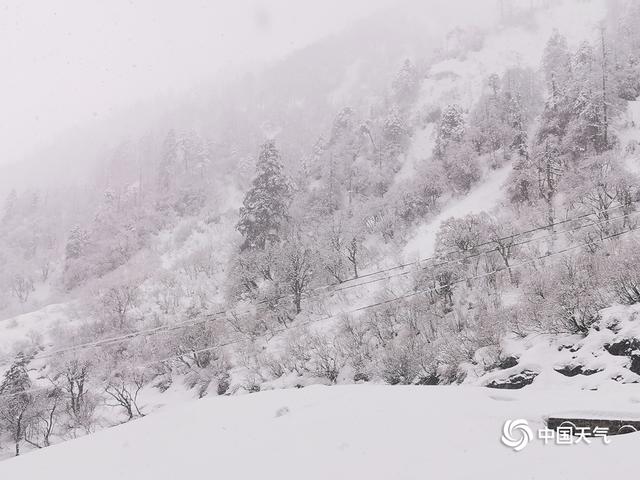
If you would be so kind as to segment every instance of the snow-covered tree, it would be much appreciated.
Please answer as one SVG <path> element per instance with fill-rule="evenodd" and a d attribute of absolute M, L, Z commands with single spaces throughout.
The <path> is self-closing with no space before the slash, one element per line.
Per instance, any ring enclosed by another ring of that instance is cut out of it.
<path fill-rule="evenodd" d="M 418 71 L 414 64 L 407 58 L 393 80 L 392 87 L 393 99 L 400 105 L 407 105 L 414 101 L 420 89 L 420 80 Z"/>
<path fill-rule="evenodd" d="M 240 210 L 240 219 L 237 225 L 237 230 L 245 237 L 244 248 L 264 248 L 267 243 L 273 243 L 279 240 L 282 227 L 288 218 L 288 213 L 292 192 L 292 188 L 288 179 L 284 173 L 279 152 L 272 140 L 263 145 L 257 163 L 257 174 L 244 198 L 243 206 Z"/>
<path fill-rule="evenodd" d="M 26 428 L 29 421 L 29 413 L 34 401 L 34 397 L 30 391 L 32 383 L 27 371 L 27 367 L 30 361 L 30 357 L 20 353 L 4 375 L 2 383 L 0 385 L 0 396 L 4 397 L 0 403 L 0 429 L 8 434 L 15 446 L 15 454 L 17 457 L 20 453 L 20 444 L 24 440 Z"/>
<path fill-rule="evenodd" d="M 443 158 L 450 143 L 454 142 L 459 143 L 462 141 L 465 134 L 465 122 L 462 108 L 456 104 L 450 104 L 443 110 L 437 132 L 436 143 L 434 154 L 439 158 Z"/>

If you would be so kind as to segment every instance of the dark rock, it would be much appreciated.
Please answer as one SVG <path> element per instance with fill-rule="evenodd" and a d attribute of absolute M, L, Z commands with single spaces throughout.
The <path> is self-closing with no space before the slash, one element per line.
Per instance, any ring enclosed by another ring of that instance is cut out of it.
<path fill-rule="evenodd" d="M 559 373 L 568 377 L 573 377 L 579 375 L 583 375 L 587 376 L 592 375 L 603 370 L 584 369 L 584 367 L 580 365 L 574 365 L 576 366 L 569 365 L 559 368 L 554 370 Z"/>
<path fill-rule="evenodd" d="M 511 368 L 517 365 L 518 363 L 518 358 L 514 356 L 508 356 L 503 359 L 502 358 L 498 364 L 498 368 L 502 369 L 506 369 Z"/>
<path fill-rule="evenodd" d="M 531 384 L 539 373 L 529 370 L 525 370 L 517 374 L 512 375 L 505 379 L 495 380 L 485 385 L 489 388 L 504 389 L 520 389 L 526 386 Z"/>
<path fill-rule="evenodd" d="M 634 338 L 629 339 L 624 339 L 618 342 L 610 344 L 605 344 L 604 347 L 609 353 L 615 356 L 629 356 L 635 351 L 640 349 L 640 340 Z"/>
<path fill-rule="evenodd" d="M 605 344 L 604 347 L 611 355 L 618 356 L 627 356 L 631 361 L 628 369 L 634 373 L 640 375 L 640 340 L 635 338 L 625 339 L 618 342 L 610 344 Z"/>
<path fill-rule="evenodd" d="M 604 418 L 595 419 L 589 418 L 587 414 L 585 417 L 576 418 L 554 417 L 547 418 L 547 427 L 552 430 L 557 430 L 561 428 L 565 431 L 570 431 L 572 435 L 578 435 L 595 436 L 596 428 L 600 429 L 608 435 L 614 435 L 634 433 L 640 430 L 640 421 L 636 420 L 627 420 L 615 418 L 603 419 Z"/>
<path fill-rule="evenodd" d="M 571 352 L 575 352 L 577 351 L 582 347 L 578 345 L 573 344 L 575 345 L 561 345 L 558 347 L 558 351 L 568 350 Z"/>

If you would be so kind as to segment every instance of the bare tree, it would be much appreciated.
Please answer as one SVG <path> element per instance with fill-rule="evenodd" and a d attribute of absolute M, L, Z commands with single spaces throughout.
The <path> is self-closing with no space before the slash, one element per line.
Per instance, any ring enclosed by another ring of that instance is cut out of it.
<path fill-rule="evenodd" d="M 25 431 L 25 441 L 36 448 L 43 448 L 51 445 L 51 436 L 54 432 L 55 428 L 58 423 L 60 411 L 59 407 L 63 395 L 61 389 L 54 387 L 45 391 L 44 394 L 37 395 L 35 402 L 35 410 Z"/>
<path fill-rule="evenodd" d="M 95 407 L 89 395 L 88 384 L 91 374 L 94 368 L 92 362 L 87 359 L 75 358 L 63 360 L 50 380 L 52 384 L 60 388 L 66 401 L 66 411 L 72 421 L 71 428 L 81 427 L 87 432 L 91 431 L 94 420 L 93 415 Z"/>
<path fill-rule="evenodd" d="M 128 420 L 132 419 L 137 415 L 141 417 L 144 416 L 138 404 L 138 394 L 145 384 L 146 378 L 143 372 L 125 369 L 110 376 L 104 389 L 105 393 L 116 403 L 107 405 L 111 406 L 123 408 L 128 416 Z"/>
<path fill-rule="evenodd" d="M 30 296 L 35 290 L 34 283 L 32 279 L 27 275 L 20 273 L 16 273 L 18 274 L 13 275 L 10 281 L 10 289 L 12 293 L 16 298 L 19 302 L 23 304 L 27 302 Z"/>
<path fill-rule="evenodd" d="M 300 313 L 302 309 L 301 306 L 302 298 L 308 288 L 310 283 L 313 278 L 315 261 L 314 254 L 304 241 L 299 233 L 292 232 L 282 246 L 280 252 L 280 265 L 281 279 L 287 286 L 293 297 L 293 304 L 296 314 Z"/>
<path fill-rule="evenodd" d="M 139 298 L 139 290 L 137 285 L 128 283 L 124 283 L 109 288 L 101 295 L 100 302 L 105 309 L 116 319 L 120 328 L 124 327 L 129 310 L 136 306 Z"/>

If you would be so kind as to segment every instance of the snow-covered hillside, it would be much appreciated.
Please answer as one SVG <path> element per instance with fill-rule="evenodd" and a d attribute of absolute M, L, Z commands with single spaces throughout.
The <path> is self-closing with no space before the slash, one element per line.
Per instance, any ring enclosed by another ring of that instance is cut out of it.
<path fill-rule="evenodd" d="M 0 460 L 19 452 L 25 457 L 0 463 L 0 478 L 37 478 L 43 476 L 155 479 L 212 476 L 231 478 L 427 478 L 568 478 L 622 475 L 632 464 L 635 436 L 571 447 L 536 444 L 517 454 L 499 442 L 503 422 L 523 418 L 536 430 L 552 412 L 580 409 L 636 417 L 640 398 L 640 259 L 635 232 L 640 229 L 640 73 L 632 39 L 615 53 L 630 58 L 615 64 L 607 42 L 623 37 L 623 29 L 597 30 L 619 12 L 607 0 L 511 1 L 511 12 L 476 1 L 460 13 L 460 1 L 436 0 L 405 26 L 410 7 L 389 10 L 390 31 L 380 15 L 294 55 L 258 76 L 237 82 L 215 108 L 202 98 L 183 110 L 184 128 L 165 129 L 115 148 L 96 179 L 99 192 L 62 192 L 53 200 L 28 191 L 10 195 L 0 219 L 0 314 L 10 317 L 0 323 Z M 626 461 L 609 464 L 622 453 Z"/>
<path fill-rule="evenodd" d="M 591 331 L 586 335 L 552 334 L 531 334 L 523 338 L 513 335 L 503 340 L 502 346 L 506 358 L 510 359 L 511 363 L 506 362 L 505 368 L 485 374 L 480 371 L 480 379 L 474 376 L 472 367 L 466 382 L 482 386 L 509 388 L 510 381 L 521 381 L 519 388 L 531 382 L 531 387 L 537 390 L 569 386 L 577 389 L 594 390 L 605 388 L 612 383 L 631 384 L 640 383 L 640 305 L 626 306 L 616 305 L 600 311 L 600 319 Z"/>

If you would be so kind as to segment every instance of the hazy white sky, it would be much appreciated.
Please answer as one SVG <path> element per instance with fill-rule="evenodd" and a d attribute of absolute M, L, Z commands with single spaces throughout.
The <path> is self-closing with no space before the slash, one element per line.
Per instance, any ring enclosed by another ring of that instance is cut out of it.
<path fill-rule="evenodd" d="M 351 22 L 390 2 L 386 0 L 31 0 L 0 0 L 0 164 L 12 163 L 55 139 L 56 135 L 73 127 L 106 118 L 124 106 L 162 94 L 179 92 L 228 70 L 278 58 L 317 39 L 343 28 Z"/>

